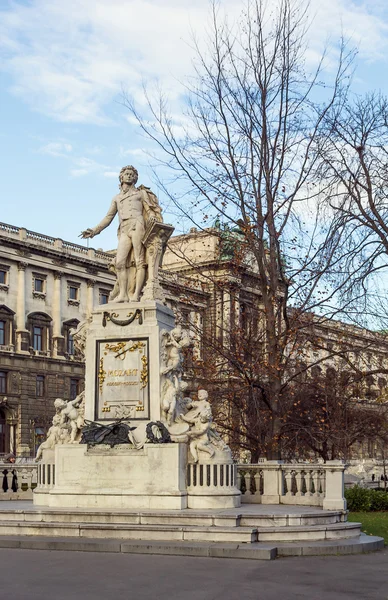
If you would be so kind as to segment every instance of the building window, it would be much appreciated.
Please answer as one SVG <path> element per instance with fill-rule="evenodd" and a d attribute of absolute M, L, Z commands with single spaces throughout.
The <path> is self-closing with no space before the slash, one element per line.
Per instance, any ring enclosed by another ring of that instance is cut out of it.
<path fill-rule="evenodd" d="M 79 320 L 73 319 L 63 323 L 62 333 L 65 339 L 65 353 L 71 356 L 75 356 L 74 334 L 79 324 Z"/>
<path fill-rule="evenodd" d="M 0 371 L 0 394 L 6 394 L 7 392 L 7 373 L 3 371 Z"/>
<path fill-rule="evenodd" d="M 0 346 L 11 346 L 13 338 L 13 326 L 14 312 L 5 305 L 0 305 Z"/>
<path fill-rule="evenodd" d="M 78 287 L 70 286 L 69 287 L 69 299 L 73 300 L 77 300 L 78 298 L 78 293 L 79 289 Z"/>
<path fill-rule="evenodd" d="M 70 355 L 74 355 L 74 339 L 73 334 L 69 331 L 67 339 L 67 353 Z"/>
<path fill-rule="evenodd" d="M 45 313 L 37 312 L 29 313 L 27 321 L 28 325 L 27 326 L 30 333 L 30 339 L 31 349 L 37 352 L 48 352 L 50 348 L 49 337 L 51 317 Z"/>
<path fill-rule="evenodd" d="M 70 382 L 70 400 L 73 400 L 78 396 L 79 392 L 79 380 L 77 379 L 71 379 Z"/>
<path fill-rule="evenodd" d="M 100 290 L 99 293 L 99 302 L 101 305 L 106 304 L 108 303 L 109 299 L 109 291 L 105 290 Z"/>
<path fill-rule="evenodd" d="M 76 282 L 69 282 L 68 280 L 67 284 L 68 304 L 71 305 L 75 306 L 79 306 L 80 302 L 80 284 Z"/>
<path fill-rule="evenodd" d="M 37 351 L 42 351 L 43 347 L 43 327 L 35 326 L 33 328 L 33 349 Z"/>
<path fill-rule="evenodd" d="M 9 268 L 11 268 L 7 265 L 0 264 L 0 290 L 7 292 L 9 287 Z"/>
<path fill-rule="evenodd" d="M 36 397 L 44 397 L 44 387 L 45 377 L 41 375 L 37 375 L 36 380 Z"/>
<path fill-rule="evenodd" d="M 36 278 L 34 282 L 34 289 L 36 292 L 40 292 L 43 293 L 44 291 L 44 281 L 45 280 Z"/>
<path fill-rule="evenodd" d="M 36 298 L 45 299 L 46 293 L 46 280 L 47 276 L 43 274 L 35 273 L 33 273 L 33 290 L 32 294 L 34 298 Z"/>
<path fill-rule="evenodd" d="M 47 438 L 47 431 L 42 427 L 35 427 L 34 430 L 34 442 L 35 456 L 37 453 L 38 449 L 42 442 L 44 442 Z"/>

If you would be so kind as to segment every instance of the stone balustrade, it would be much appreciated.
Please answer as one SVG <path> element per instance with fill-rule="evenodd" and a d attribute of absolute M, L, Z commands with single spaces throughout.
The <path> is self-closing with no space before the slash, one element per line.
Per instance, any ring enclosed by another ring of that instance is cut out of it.
<path fill-rule="evenodd" d="M 29 242 L 34 245 L 49 248 L 62 254 L 64 253 L 68 255 L 77 256 L 81 255 L 86 258 L 90 258 L 99 262 L 103 262 L 105 267 L 111 260 L 113 256 L 109 253 L 84 246 L 49 236 L 20 227 L 15 226 L 0 222 L 0 237 L 16 239 Z"/>
<path fill-rule="evenodd" d="M 189 492 L 195 495 L 198 491 L 210 488 L 233 489 L 236 484 L 241 493 L 241 503 L 264 504 L 281 504 L 319 506 L 325 509 L 339 510 L 346 509 L 346 501 L 344 497 L 344 476 L 345 464 L 341 461 L 329 461 L 325 464 L 299 463 L 295 464 L 267 461 L 256 464 L 222 465 L 210 465 L 188 464 L 187 483 Z M 7 469 L 8 491 L 4 493 L 0 492 L 0 500 L 17 499 L 31 499 L 33 491 L 37 486 L 40 492 L 49 491 L 55 483 L 55 469 L 53 452 L 46 453 L 44 460 L 37 464 L 33 463 L 20 464 L 0 463 L 1 472 Z M 15 468 L 17 473 L 18 483 L 18 492 L 12 492 L 12 472 Z"/>
<path fill-rule="evenodd" d="M 331 510 L 346 509 L 346 501 L 344 497 L 344 476 L 345 464 L 341 461 L 329 461 L 324 464 L 298 463 L 283 463 L 279 461 L 267 461 L 256 464 L 238 464 L 237 486 L 242 494 L 241 499 L 243 503 L 284 504 L 318 506 Z"/>
<path fill-rule="evenodd" d="M 33 490 L 37 487 L 38 473 L 38 469 L 35 463 L 24 462 L 19 464 L 16 464 L 0 462 L 0 468 L 2 487 L 0 490 L 0 500 L 32 500 Z M 16 472 L 17 480 L 17 492 L 12 491 L 12 483 L 14 472 Z M 8 490 L 4 492 L 4 478 L 7 478 Z M 8 470 L 8 474 L 4 472 Z"/>

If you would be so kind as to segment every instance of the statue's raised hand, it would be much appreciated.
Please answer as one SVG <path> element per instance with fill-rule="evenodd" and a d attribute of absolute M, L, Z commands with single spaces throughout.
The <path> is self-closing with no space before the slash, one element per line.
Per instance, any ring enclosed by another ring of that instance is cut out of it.
<path fill-rule="evenodd" d="M 93 238 L 95 234 L 94 235 L 94 230 L 90 228 L 87 229 L 83 231 L 82 231 L 79 237 L 86 238 Z"/>

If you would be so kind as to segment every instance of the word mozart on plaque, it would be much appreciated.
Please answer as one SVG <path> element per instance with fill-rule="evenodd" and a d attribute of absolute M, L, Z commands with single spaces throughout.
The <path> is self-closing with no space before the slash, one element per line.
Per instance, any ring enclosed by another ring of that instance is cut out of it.
<path fill-rule="evenodd" d="M 97 420 L 128 419 L 149 419 L 149 361 L 148 342 L 147 338 L 135 338 L 137 339 L 97 341 L 97 365 L 96 388 L 96 416 Z"/>

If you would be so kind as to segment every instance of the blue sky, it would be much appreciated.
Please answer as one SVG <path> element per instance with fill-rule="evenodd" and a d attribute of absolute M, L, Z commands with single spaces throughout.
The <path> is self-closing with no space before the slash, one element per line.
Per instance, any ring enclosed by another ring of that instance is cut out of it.
<path fill-rule="evenodd" d="M 134 164 L 140 172 L 140 182 L 151 186 L 157 194 L 145 151 L 151 146 L 140 134 L 125 108 L 120 104 L 122 87 L 132 94 L 140 107 L 144 101 L 141 85 L 158 83 L 178 108 L 181 95 L 180 81 L 192 72 L 191 30 L 201 39 L 209 13 L 208 0 L 185 0 L 0 0 L 0 152 L 0 221 L 77 242 L 80 230 L 96 224 L 104 215 L 117 188 L 117 175 L 122 165 Z M 353 89 L 358 93 L 377 88 L 388 94 L 388 2 L 384 0 L 311 0 L 311 12 L 315 17 L 310 33 L 311 39 L 306 63 L 313 64 L 328 37 L 334 42 L 342 30 L 360 49 Z M 116 228 L 112 226 L 92 242 L 95 247 L 112 248 L 116 246 Z M 237 0 L 223 0 L 222 6 L 233 20 L 245 4 Z M 176 220 L 162 196 L 167 221 L 174 223 L 180 233 L 187 225 Z"/>

